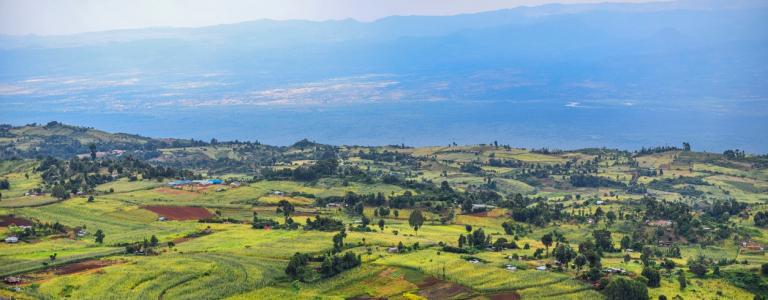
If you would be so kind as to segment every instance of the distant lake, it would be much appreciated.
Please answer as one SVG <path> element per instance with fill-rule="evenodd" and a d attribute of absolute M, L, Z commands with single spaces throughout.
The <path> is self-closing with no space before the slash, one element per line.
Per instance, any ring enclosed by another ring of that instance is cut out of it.
<path fill-rule="evenodd" d="M 644 146 L 679 145 L 684 141 L 691 142 L 693 149 L 718 152 L 735 148 L 761 153 L 768 153 L 768 119 L 760 113 L 754 115 L 726 113 L 702 109 L 657 109 L 635 106 L 593 106 L 564 102 L 511 101 L 471 102 L 444 101 L 440 102 L 406 102 L 371 104 L 350 104 L 324 107 L 310 106 L 306 108 L 249 106 L 243 107 L 197 108 L 144 112 L 40 112 L 5 109 L 0 112 L 0 122 L 18 125 L 34 122 L 43 123 L 53 120 L 115 132 L 133 133 L 154 137 L 169 137 L 230 140 L 258 140 L 266 144 L 287 145 L 305 137 L 323 143 L 369 145 L 404 144 L 416 146 L 432 145 L 492 143 L 493 141 L 518 147 L 573 149 L 585 147 L 607 147 L 634 150 Z"/>

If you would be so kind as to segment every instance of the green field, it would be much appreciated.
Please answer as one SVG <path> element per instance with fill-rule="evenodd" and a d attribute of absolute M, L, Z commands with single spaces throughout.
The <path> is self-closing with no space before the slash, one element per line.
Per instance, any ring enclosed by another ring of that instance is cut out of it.
<path fill-rule="evenodd" d="M 652 253 L 649 266 L 660 270 L 660 286 L 646 288 L 651 299 L 681 297 L 685 299 L 753 299 L 768 282 L 759 270 L 768 260 L 763 250 L 751 250 L 741 244 L 768 245 L 768 231 L 758 223 L 757 212 L 764 212 L 768 203 L 768 177 L 765 169 L 747 167 L 744 162 L 731 162 L 719 156 L 672 151 L 641 155 L 610 150 L 570 151 L 545 154 L 522 149 L 506 149 L 486 145 L 414 148 L 380 147 L 375 150 L 389 155 L 359 157 L 374 150 L 360 147 L 331 148 L 341 159 L 334 172 L 308 179 L 296 177 L 295 173 L 322 163 L 316 148 L 280 148 L 256 147 L 255 153 L 243 151 L 243 145 L 162 148 L 165 159 L 222 159 L 247 160 L 266 153 L 280 153 L 268 170 L 289 169 L 278 178 L 268 178 L 245 167 L 222 173 L 222 167 L 194 168 L 197 178 L 213 177 L 228 180 L 222 185 L 169 187 L 167 183 L 176 178 L 146 178 L 138 173 L 117 175 L 63 200 L 52 195 L 52 185 L 36 169 L 40 161 L 32 159 L 0 162 L 0 176 L 11 183 L 0 202 L 0 217 L 36 223 L 42 233 L 15 243 L 0 243 L 0 278 L 19 276 L 24 282 L 18 285 L 1 284 L 0 297 L 23 299 L 347 299 L 351 298 L 426 299 L 601 299 L 605 296 L 602 283 L 617 278 L 603 268 L 622 268 L 630 279 L 644 278 L 643 247 Z M 297 279 L 285 271 L 297 251 L 316 258 L 306 264 L 312 273 L 322 269 L 323 256 L 333 251 L 336 229 L 327 231 L 302 229 L 316 215 L 342 221 L 347 232 L 341 251 L 357 254 L 363 264 L 325 278 Z M 595 233 L 608 230 L 611 250 L 601 251 L 597 280 L 589 278 L 590 264 L 575 269 L 574 259 L 596 240 Z M 486 237 L 483 246 L 463 246 L 464 253 L 452 253 L 462 236 L 467 237 L 482 230 Z M 558 268 L 554 250 L 559 243 L 570 246 L 575 253 L 566 268 Z M 701 255 L 707 259 L 708 273 L 698 277 L 687 264 Z M 287 222 L 278 205 L 286 202 L 292 205 L 290 216 L 296 227 L 292 230 L 280 228 Z M 260 219 L 277 221 L 278 228 L 254 229 L 251 225 L 255 212 Z M 587 174 L 599 184 L 578 186 L 570 179 L 576 174 Z M 735 201 L 734 213 L 714 215 L 722 201 Z M 20 226 L 0 226 L 0 237 L 20 236 Z M 417 232 L 408 222 L 416 210 L 422 212 L 423 223 Z M 676 219 L 669 228 L 656 228 L 650 221 Z M 679 215 L 690 215 L 690 231 L 681 230 Z M 637 244 L 634 251 L 619 248 L 624 237 Z M 516 245 L 494 249 L 493 242 L 503 239 Z M 681 290 L 676 273 L 686 273 L 687 287 Z M 686 206 L 686 212 L 667 212 L 673 203 Z M 470 211 L 473 204 L 494 205 L 486 211 Z M 630 185 L 644 185 L 646 193 L 630 192 Z M 550 235 L 562 237 L 548 246 L 543 239 Z M 663 170 L 663 174 L 637 174 L 638 170 Z M 680 250 L 679 258 L 668 254 L 673 244 Z M 669 271 L 661 266 L 666 259 L 676 263 Z M 41 195 L 24 195 L 37 187 L 44 191 Z M 491 158 L 500 160 L 502 166 L 487 165 Z M 95 241 L 98 230 L 105 234 L 102 243 Z M 111 174 L 101 167 L 91 174 Z M 479 165 L 480 169 L 466 169 L 468 162 Z M 135 244 L 150 253 L 133 252 Z M 371 222 L 364 231 L 360 229 L 365 218 Z M 78 180 L 76 171 L 63 180 Z M 379 216 L 380 208 L 387 207 L 388 214 Z M 719 276 L 712 269 L 721 261 Z M 155 237 L 157 245 L 143 247 Z M 58 231 L 46 231 L 59 223 Z"/>

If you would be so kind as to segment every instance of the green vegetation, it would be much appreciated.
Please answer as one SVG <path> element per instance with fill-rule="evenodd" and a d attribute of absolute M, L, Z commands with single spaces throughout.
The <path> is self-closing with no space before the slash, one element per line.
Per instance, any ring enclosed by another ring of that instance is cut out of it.
<path fill-rule="evenodd" d="M 676 299 L 751 298 L 768 296 L 768 262 L 764 250 L 768 242 L 766 157 L 735 151 L 718 154 L 691 152 L 690 146 L 645 148 L 635 152 L 605 149 L 567 151 L 514 149 L 506 144 L 412 148 L 404 146 L 370 147 L 329 146 L 305 140 L 288 147 L 273 147 L 254 142 L 156 140 L 55 124 L 3 128 L 20 141 L 7 145 L 0 168 L 0 237 L 18 239 L 0 244 L 0 279 L 20 278 L 21 284 L 4 284 L 0 297 L 27 299 L 169 298 L 298 299 L 358 297 L 452 299 L 506 297 L 536 299 Z M 168 185 L 172 180 L 222 178 L 221 184 Z M 55 150 L 66 142 L 73 147 Z M 127 151 L 117 156 L 111 150 Z"/>

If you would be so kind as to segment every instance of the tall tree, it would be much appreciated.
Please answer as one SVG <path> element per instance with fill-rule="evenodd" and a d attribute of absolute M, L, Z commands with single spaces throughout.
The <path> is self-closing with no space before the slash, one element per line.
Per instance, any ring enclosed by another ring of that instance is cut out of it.
<path fill-rule="evenodd" d="M 101 229 L 98 229 L 95 234 L 95 242 L 101 244 L 102 244 L 105 237 L 105 235 Z"/>
<path fill-rule="evenodd" d="M 547 255 L 549 255 L 549 253 L 548 248 L 552 245 L 553 241 L 553 237 L 552 233 L 547 233 L 541 237 L 541 241 L 544 245 L 546 249 Z"/>
<path fill-rule="evenodd" d="M 424 222 L 424 218 L 422 212 L 418 209 L 414 209 L 411 213 L 409 217 L 409 224 L 416 232 L 417 233 L 419 229 L 423 224 Z"/>

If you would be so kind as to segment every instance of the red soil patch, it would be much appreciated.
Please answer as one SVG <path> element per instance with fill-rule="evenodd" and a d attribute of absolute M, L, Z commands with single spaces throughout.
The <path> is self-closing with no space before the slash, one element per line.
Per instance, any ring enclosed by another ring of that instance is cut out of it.
<path fill-rule="evenodd" d="M 196 220 L 209 218 L 213 216 L 209 211 L 204 208 L 197 207 L 181 206 L 145 206 L 144 209 L 151 211 L 155 213 L 164 217 L 169 220 Z"/>
<path fill-rule="evenodd" d="M 452 282 L 445 281 L 432 277 L 427 277 L 424 281 L 417 285 L 419 288 L 418 294 L 429 299 L 444 299 L 453 298 L 462 295 L 469 295 L 472 291 L 471 289 L 462 285 Z"/>
<path fill-rule="evenodd" d="M 107 266 L 116 264 L 121 262 L 114 260 L 90 260 L 81 262 L 54 268 L 53 270 L 54 274 L 59 275 L 64 275 L 76 273 L 95 269 L 99 269 Z"/>
<path fill-rule="evenodd" d="M 515 292 L 503 292 L 505 293 L 501 293 L 487 296 L 492 300 L 517 300 L 521 299 L 520 295 Z"/>
<path fill-rule="evenodd" d="M 31 226 L 35 223 L 27 219 L 16 217 L 12 215 L 7 215 L 5 216 L 0 216 L 0 227 L 7 227 L 11 225 L 22 226 Z"/>

